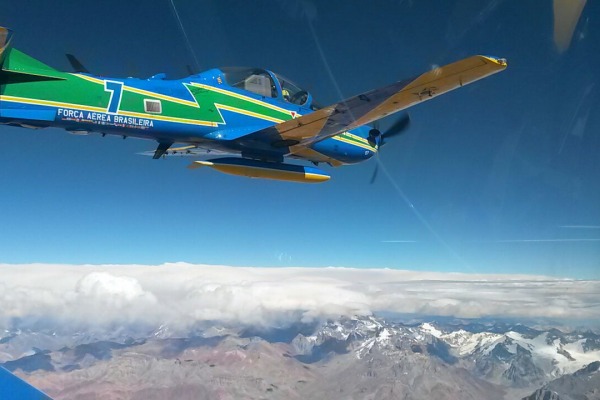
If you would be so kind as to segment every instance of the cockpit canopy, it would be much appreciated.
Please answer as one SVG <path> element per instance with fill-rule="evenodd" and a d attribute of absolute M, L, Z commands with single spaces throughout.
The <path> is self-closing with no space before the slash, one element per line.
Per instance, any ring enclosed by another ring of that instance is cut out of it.
<path fill-rule="evenodd" d="M 256 94 L 266 97 L 279 98 L 290 103 L 301 106 L 314 108 L 312 105 L 312 96 L 305 90 L 301 88 L 288 79 L 282 76 L 266 70 L 257 68 L 231 67 L 221 68 L 227 82 L 230 86 L 249 91 Z"/>

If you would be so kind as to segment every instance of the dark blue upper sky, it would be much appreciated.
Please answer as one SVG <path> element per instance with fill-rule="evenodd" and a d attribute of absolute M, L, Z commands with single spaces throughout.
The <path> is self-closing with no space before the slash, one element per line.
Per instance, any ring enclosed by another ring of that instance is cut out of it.
<path fill-rule="evenodd" d="M 536 0 L 378 1 L 208 1 L 174 0 L 194 54 L 189 49 L 168 0 L 150 2 L 104 1 L 52 2 L 32 0 L 3 4 L 0 25 L 15 30 L 14 46 L 56 68 L 69 69 L 64 53 L 74 53 L 93 72 L 107 76 L 148 76 L 162 71 L 175 78 L 185 75 L 188 63 L 202 69 L 228 65 L 260 66 L 277 71 L 310 90 L 323 105 L 408 77 L 473 54 L 488 54 L 508 58 L 509 68 L 504 72 L 411 109 L 411 131 L 387 144 L 380 156 L 385 168 L 374 185 L 368 184 L 375 162 L 332 169 L 332 181 L 315 186 L 229 177 L 209 170 L 187 171 L 188 159 L 152 160 L 134 153 L 153 149 L 154 143 L 97 136 L 75 137 L 56 129 L 34 131 L 0 126 L 0 262 L 149 263 L 176 261 L 238 265 L 382 267 L 465 272 L 534 273 L 583 278 L 600 278 L 600 60 L 599 3 L 587 2 L 568 50 L 559 54 L 553 41 L 553 2 Z"/>

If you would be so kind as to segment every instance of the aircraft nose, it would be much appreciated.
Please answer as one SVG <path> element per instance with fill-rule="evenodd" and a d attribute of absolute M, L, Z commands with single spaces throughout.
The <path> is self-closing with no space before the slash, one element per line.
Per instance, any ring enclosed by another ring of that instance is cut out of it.
<path fill-rule="evenodd" d="M 376 153 L 377 152 L 374 148 L 373 150 L 366 150 L 365 153 L 365 158 L 368 158 L 366 159 L 373 157 Z"/>

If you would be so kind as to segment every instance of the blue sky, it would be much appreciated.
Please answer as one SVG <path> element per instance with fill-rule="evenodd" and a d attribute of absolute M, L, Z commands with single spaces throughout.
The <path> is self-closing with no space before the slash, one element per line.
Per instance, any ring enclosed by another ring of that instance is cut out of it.
<path fill-rule="evenodd" d="M 333 180 L 321 185 L 305 185 L 230 177 L 208 170 L 187 171 L 188 159 L 153 160 L 135 154 L 154 148 L 153 142 L 100 136 L 78 137 L 53 129 L 33 131 L 0 126 L 0 263 L 157 263 L 178 261 L 253 266 L 321 266 L 374 267 L 491 273 L 528 273 L 600 279 L 600 106 L 599 77 L 600 39 L 598 2 L 587 2 L 569 49 L 560 55 L 552 40 L 553 17 L 551 1 L 407 1 L 366 3 L 350 1 L 260 1 L 256 2 L 175 0 L 200 70 L 223 65 L 262 66 L 288 76 L 311 91 L 322 105 L 414 75 L 432 68 L 476 53 L 507 57 L 510 66 L 505 72 L 411 109 L 411 131 L 387 144 L 380 157 L 385 169 L 375 184 L 368 184 L 375 161 L 330 170 Z M 69 69 L 64 53 L 74 53 L 93 72 L 107 76 L 149 76 L 162 71 L 175 78 L 185 75 L 185 64 L 195 64 L 168 1 L 147 3 L 117 1 L 64 3 L 37 1 L 4 4 L 0 24 L 15 30 L 14 46 L 56 68 Z"/>

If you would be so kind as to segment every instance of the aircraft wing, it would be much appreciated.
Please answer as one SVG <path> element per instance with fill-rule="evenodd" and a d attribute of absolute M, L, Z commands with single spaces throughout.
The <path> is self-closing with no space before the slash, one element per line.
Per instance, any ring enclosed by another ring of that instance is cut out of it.
<path fill-rule="evenodd" d="M 5 400 L 51 400 L 53 399 L 36 388 L 18 377 L 6 369 L 0 367 L 0 399 Z"/>
<path fill-rule="evenodd" d="M 278 148 L 289 147 L 292 154 L 301 151 L 311 144 L 336 135 L 340 133 L 371 122 L 435 97 L 503 70 L 508 66 L 505 59 L 476 55 L 429 71 L 415 78 L 405 80 L 358 95 L 303 116 L 277 124 L 237 139 L 242 146 L 246 143 L 250 145 L 259 142 Z"/>

